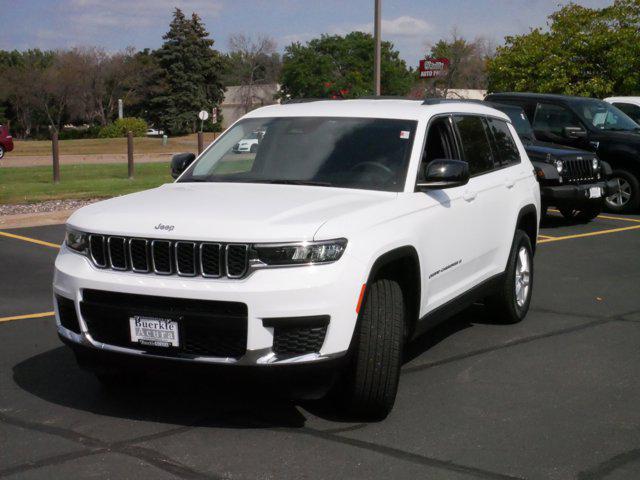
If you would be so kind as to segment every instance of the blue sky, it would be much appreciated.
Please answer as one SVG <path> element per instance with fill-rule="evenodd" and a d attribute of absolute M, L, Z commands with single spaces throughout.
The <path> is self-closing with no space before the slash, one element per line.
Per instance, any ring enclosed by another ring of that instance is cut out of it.
<path fill-rule="evenodd" d="M 195 11 L 201 15 L 218 48 L 226 51 L 230 34 L 267 35 L 276 39 L 280 50 L 293 41 L 304 41 L 324 33 L 344 34 L 351 30 L 371 30 L 374 0 L 96 0 L 0 0 L 1 23 L 0 32 L 0 49 L 59 48 L 78 46 L 98 46 L 110 51 L 120 50 L 128 46 L 156 48 L 160 45 L 175 5 L 189 13 Z M 499 44 L 506 35 L 526 32 L 532 27 L 545 25 L 546 17 L 561 4 L 567 4 L 566 0 L 383 0 L 383 36 L 394 43 L 405 60 L 415 66 L 424 54 L 426 45 L 450 34 L 454 28 L 462 35 L 469 38 L 483 36 Z M 582 5 L 599 8 L 611 4 L 612 0 L 577 0 Z"/>

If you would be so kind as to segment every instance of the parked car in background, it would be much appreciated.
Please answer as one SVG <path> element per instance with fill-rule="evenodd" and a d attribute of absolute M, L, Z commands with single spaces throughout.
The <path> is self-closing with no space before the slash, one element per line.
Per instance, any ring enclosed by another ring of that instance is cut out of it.
<path fill-rule="evenodd" d="M 613 105 L 623 112 L 636 122 L 640 124 L 640 97 L 636 96 L 634 97 L 628 96 L 630 97 L 613 97 L 605 98 L 605 101 Z"/>
<path fill-rule="evenodd" d="M 253 132 L 252 132 L 233 146 L 233 153 L 256 153 L 260 142 L 266 132 L 262 130 Z"/>
<path fill-rule="evenodd" d="M 536 138 L 541 141 L 554 143 L 596 152 L 600 159 L 609 163 L 613 170 L 611 178 L 618 186 L 614 193 L 606 197 L 605 204 L 608 210 L 615 212 L 631 212 L 637 210 L 640 205 L 640 126 L 619 109 L 609 103 L 597 99 L 559 95 L 527 93 L 494 93 L 487 95 L 486 100 L 503 104 L 517 105 L 522 108 L 532 125 Z"/>
<path fill-rule="evenodd" d="M 615 193 L 616 183 L 612 181 L 606 182 L 607 177 L 611 175 L 612 171 L 608 163 L 599 160 L 595 153 L 537 140 L 530 123 L 522 108 L 516 105 L 498 104 L 487 101 L 488 105 L 507 114 L 515 128 L 536 171 L 536 175 L 541 187 L 542 213 L 544 214 L 549 206 L 556 206 L 565 218 L 588 221 L 596 217 L 602 210 L 605 196 Z"/>
<path fill-rule="evenodd" d="M 0 160 L 4 157 L 5 153 L 13 150 L 14 146 L 13 139 L 9 132 L 8 127 L 0 124 Z"/>
<path fill-rule="evenodd" d="M 164 131 L 162 130 L 158 130 L 153 128 L 149 128 L 146 132 L 146 136 L 160 136 L 164 134 Z"/>

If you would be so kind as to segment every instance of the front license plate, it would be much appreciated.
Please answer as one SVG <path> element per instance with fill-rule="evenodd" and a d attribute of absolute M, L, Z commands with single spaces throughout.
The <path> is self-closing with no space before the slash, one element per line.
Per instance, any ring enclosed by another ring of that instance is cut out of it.
<path fill-rule="evenodd" d="M 131 341 L 142 345 L 160 347 L 179 347 L 179 337 L 178 324 L 175 320 L 152 317 L 134 316 L 129 318 L 130 324 Z"/>
<path fill-rule="evenodd" d="M 589 197 L 592 198 L 600 198 L 602 194 L 601 188 L 599 187 L 590 187 L 589 192 Z"/>

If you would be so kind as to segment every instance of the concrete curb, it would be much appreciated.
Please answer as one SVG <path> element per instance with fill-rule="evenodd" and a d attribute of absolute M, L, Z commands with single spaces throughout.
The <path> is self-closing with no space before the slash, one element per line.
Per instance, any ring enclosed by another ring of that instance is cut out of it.
<path fill-rule="evenodd" d="M 4 230 L 31 227 L 50 225 L 63 224 L 75 210 L 62 210 L 60 211 L 11 215 L 0 216 L 0 229 Z"/>

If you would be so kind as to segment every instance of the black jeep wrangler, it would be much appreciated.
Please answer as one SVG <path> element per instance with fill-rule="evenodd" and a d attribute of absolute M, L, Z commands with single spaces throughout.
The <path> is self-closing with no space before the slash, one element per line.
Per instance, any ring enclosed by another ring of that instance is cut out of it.
<path fill-rule="evenodd" d="M 544 215 L 548 206 L 556 206 L 565 218 L 586 221 L 593 219 L 601 212 L 605 196 L 612 194 L 618 188 L 614 181 L 605 181 L 612 173 L 611 168 L 607 162 L 600 161 L 595 153 L 537 140 L 523 109 L 518 106 L 486 102 L 490 106 L 507 114 L 510 118 L 536 170 L 536 174 L 541 188 L 542 211 Z"/>
<path fill-rule="evenodd" d="M 640 126 L 620 110 L 604 101 L 590 98 L 559 95 L 524 93 L 493 93 L 486 96 L 486 101 L 521 106 L 532 125 L 535 135 L 538 140 L 596 152 L 600 159 L 610 164 L 613 170 L 611 178 L 619 187 L 606 196 L 605 203 L 608 210 L 615 212 L 632 212 L 640 206 Z"/>

